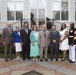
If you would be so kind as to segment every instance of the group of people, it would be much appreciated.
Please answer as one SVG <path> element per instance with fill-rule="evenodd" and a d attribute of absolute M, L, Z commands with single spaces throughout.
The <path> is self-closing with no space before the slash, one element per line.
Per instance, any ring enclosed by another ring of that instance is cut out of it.
<path fill-rule="evenodd" d="M 23 28 L 24 26 L 24 28 L 20 30 L 20 29 L 17 25 L 16 27 L 16 31 L 13 32 L 12 28 L 11 30 L 11 24 L 9 23 L 6 24 L 6 28 L 3 29 L 2 37 L 4 46 L 5 46 L 5 61 L 8 61 L 8 57 L 11 60 L 13 60 L 12 55 L 12 49 L 13 43 L 15 47 L 17 60 L 20 60 L 21 59 L 20 54 L 22 55 L 22 59 L 25 60 L 27 58 L 29 61 L 31 56 L 33 59 L 34 60 L 38 60 L 38 56 L 40 57 L 40 61 L 43 61 L 43 57 L 45 61 L 48 61 L 48 46 L 50 46 L 50 61 L 53 61 L 54 57 L 54 54 L 55 56 L 56 61 L 58 61 L 58 52 L 60 49 L 63 53 L 63 59 L 62 57 L 61 61 L 65 61 L 66 57 L 67 50 L 69 50 L 69 61 L 70 63 L 74 63 L 75 61 L 75 53 L 76 37 L 76 29 L 74 27 L 74 23 L 72 23 L 71 22 L 69 31 L 67 30 L 66 25 L 64 22 L 61 26 L 61 28 L 60 32 L 56 30 L 56 25 L 53 25 L 51 30 L 47 30 L 46 25 L 43 24 L 41 29 L 43 30 L 38 30 L 37 26 L 35 25 L 34 25 L 32 30 L 31 31 L 28 27 L 28 22 L 24 22 Z M 54 53 L 55 51 L 55 54 Z"/>

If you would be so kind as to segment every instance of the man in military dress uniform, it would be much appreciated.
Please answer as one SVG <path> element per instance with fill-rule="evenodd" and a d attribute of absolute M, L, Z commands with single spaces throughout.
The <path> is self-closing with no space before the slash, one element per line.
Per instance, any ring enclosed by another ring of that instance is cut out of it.
<path fill-rule="evenodd" d="M 76 30 L 74 27 L 74 23 L 72 23 L 70 24 L 69 35 L 69 61 L 70 63 L 74 63 L 75 61 L 75 45 L 76 41 L 75 43 L 74 38 L 76 36 L 73 36 L 76 35 L 76 34 L 75 34 Z"/>

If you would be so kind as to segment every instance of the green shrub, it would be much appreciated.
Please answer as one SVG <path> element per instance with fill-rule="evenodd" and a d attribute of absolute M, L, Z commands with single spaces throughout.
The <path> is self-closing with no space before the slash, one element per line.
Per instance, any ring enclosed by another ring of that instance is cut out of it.
<path fill-rule="evenodd" d="M 0 37 L 2 37 L 2 34 L 0 34 Z"/>

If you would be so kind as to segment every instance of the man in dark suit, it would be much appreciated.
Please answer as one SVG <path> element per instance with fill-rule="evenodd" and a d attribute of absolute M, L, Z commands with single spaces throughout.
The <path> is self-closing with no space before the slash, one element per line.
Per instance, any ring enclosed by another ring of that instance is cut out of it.
<path fill-rule="evenodd" d="M 3 29 L 2 36 L 3 44 L 5 48 L 5 61 L 8 61 L 8 55 L 9 55 L 9 59 L 12 60 L 13 60 L 12 55 L 12 51 L 13 39 L 13 35 L 12 37 L 13 33 L 13 30 L 11 29 L 11 25 L 12 24 L 8 23 L 6 24 L 6 28 Z M 9 54 L 8 53 L 9 51 Z"/>
<path fill-rule="evenodd" d="M 30 35 L 31 31 L 32 30 L 28 29 L 28 23 L 26 21 L 24 24 L 24 30 L 23 28 L 20 32 L 21 36 L 20 34 L 21 38 L 22 48 L 22 57 L 24 61 L 25 59 L 25 55 L 26 53 L 26 57 L 29 61 L 30 59 Z"/>
<path fill-rule="evenodd" d="M 52 27 L 52 31 L 50 33 L 50 40 L 51 52 L 51 59 L 50 59 L 52 62 L 53 58 L 53 53 L 55 49 L 55 57 L 57 62 L 58 60 L 58 56 L 59 44 L 60 37 L 59 33 L 56 29 L 56 25 L 53 25 Z"/>

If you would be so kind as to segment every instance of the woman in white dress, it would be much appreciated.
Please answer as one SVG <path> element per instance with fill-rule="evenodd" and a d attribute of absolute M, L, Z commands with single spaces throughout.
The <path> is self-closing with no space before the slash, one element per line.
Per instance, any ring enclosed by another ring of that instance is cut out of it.
<path fill-rule="evenodd" d="M 21 42 L 20 35 L 20 29 L 17 25 L 16 28 L 16 30 L 13 34 L 13 39 L 16 52 L 16 54 L 17 60 L 22 59 L 20 57 L 20 53 L 22 50 Z"/>
<path fill-rule="evenodd" d="M 60 42 L 60 50 L 63 51 L 63 59 L 62 57 L 61 61 L 65 61 L 66 57 L 66 53 L 69 48 L 68 41 L 68 36 L 67 38 L 68 34 L 68 30 L 66 28 L 66 24 L 64 22 L 61 26 L 60 37 L 61 35 Z"/>

